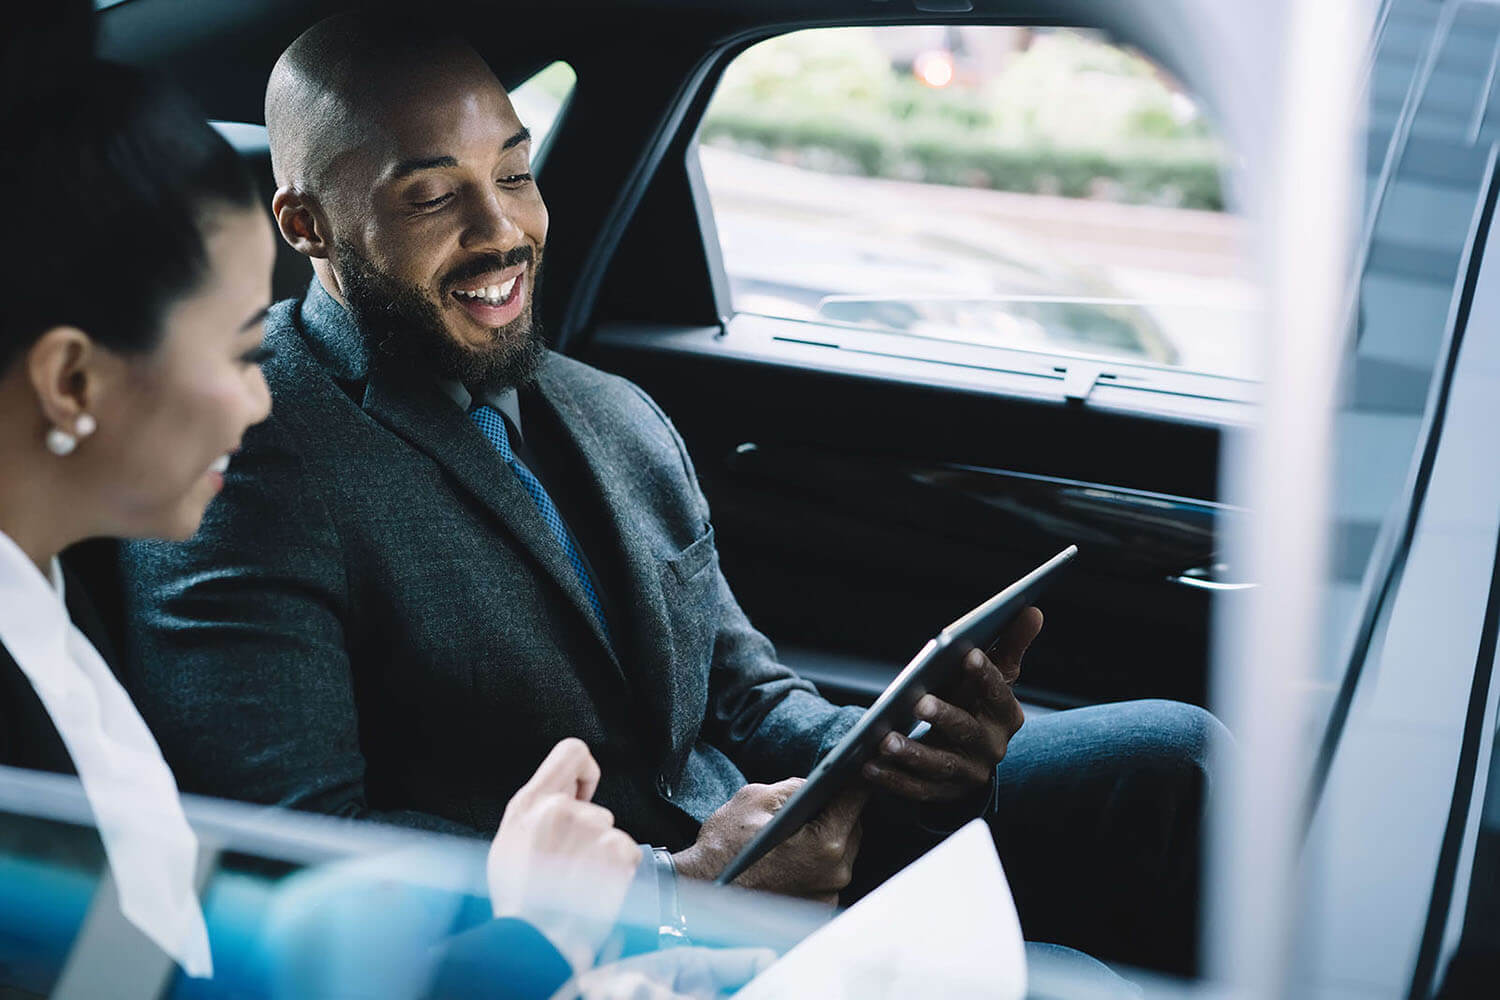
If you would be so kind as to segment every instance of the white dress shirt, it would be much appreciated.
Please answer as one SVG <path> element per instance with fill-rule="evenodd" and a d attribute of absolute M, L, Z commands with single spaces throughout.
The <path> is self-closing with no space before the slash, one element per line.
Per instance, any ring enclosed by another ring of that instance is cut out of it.
<path fill-rule="evenodd" d="M 125 917 L 194 977 L 211 977 L 212 965 L 205 922 L 194 888 L 198 841 L 186 819 L 175 780 L 156 743 L 130 699 L 96 649 L 71 621 L 64 602 L 63 579 L 57 560 L 52 562 L 50 582 L 13 540 L 0 531 L 0 640 L 29 680 L 71 756 L 97 824 Z"/>

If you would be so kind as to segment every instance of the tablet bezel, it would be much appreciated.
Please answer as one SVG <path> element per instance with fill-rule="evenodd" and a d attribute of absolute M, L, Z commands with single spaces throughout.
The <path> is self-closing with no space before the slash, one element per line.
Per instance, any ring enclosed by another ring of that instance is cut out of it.
<path fill-rule="evenodd" d="M 1071 545 L 938 632 L 900 672 L 843 738 L 822 758 L 807 779 L 716 879 L 718 885 L 728 884 L 813 817 L 845 787 L 848 776 L 876 754 L 880 742 L 892 730 L 911 733 L 917 722 L 914 712 L 916 702 L 927 693 L 945 688 L 960 673 L 963 659 L 973 648 L 988 648 L 1019 613 L 1032 603 L 1078 553 L 1077 545 Z"/>

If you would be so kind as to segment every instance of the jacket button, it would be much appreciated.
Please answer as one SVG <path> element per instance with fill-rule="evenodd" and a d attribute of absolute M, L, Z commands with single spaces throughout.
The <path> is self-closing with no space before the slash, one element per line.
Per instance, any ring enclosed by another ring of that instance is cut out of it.
<path fill-rule="evenodd" d="M 657 788 L 661 795 L 670 800 L 673 795 L 673 790 L 665 775 L 657 777 Z"/>

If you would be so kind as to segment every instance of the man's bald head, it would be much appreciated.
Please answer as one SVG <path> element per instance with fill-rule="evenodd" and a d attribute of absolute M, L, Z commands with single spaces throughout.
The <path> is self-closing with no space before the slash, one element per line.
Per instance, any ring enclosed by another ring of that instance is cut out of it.
<path fill-rule="evenodd" d="M 493 73 L 478 54 L 460 38 L 394 17 L 346 13 L 331 16 L 310 27 L 288 46 L 273 68 L 266 91 L 265 113 L 273 170 L 278 187 L 289 186 L 324 198 L 337 197 L 327 184 L 329 170 L 340 155 L 360 145 L 379 121 L 386 103 L 400 100 L 440 80 L 463 74 L 481 74 L 494 81 Z"/>
<path fill-rule="evenodd" d="M 548 214 L 530 170 L 530 136 L 494 73 L 467 43 L 406 23 L 362 15 L 339 15 L 312 26 L 283 53 L 267 86 L 266 119 L 278 188 L 271 207 L 284 240 L 309 258 L 322 287 L 348 306 L 374 352 L 422 366 L 468 385 L 517 385 L 527 380 L 546 352 L 532 308 L 547 234 Z"/>

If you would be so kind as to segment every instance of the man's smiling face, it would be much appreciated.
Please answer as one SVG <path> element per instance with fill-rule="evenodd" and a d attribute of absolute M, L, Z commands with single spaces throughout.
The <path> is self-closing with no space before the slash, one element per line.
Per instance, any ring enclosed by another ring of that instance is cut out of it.
<path fill-rule="evenodd" d="M 515 384 L 531 376 L 544 351 L 532 310 L 549 219 L 530 171 L 530 140 L 501 85 L 473 52 L 458 52 L 447 64 L 388 81 L 352 111 L 362 140 L 331 160 L 324 204 L 335 236 L 330 259 L 344 299 L 382 352 L 421 361 L 441 375 L 473 386 Z"/>

